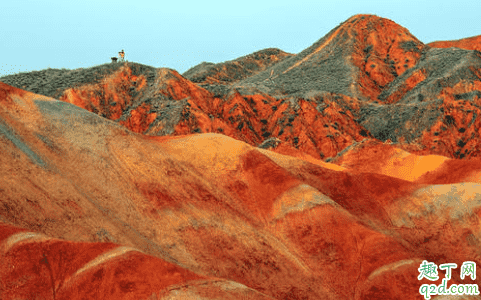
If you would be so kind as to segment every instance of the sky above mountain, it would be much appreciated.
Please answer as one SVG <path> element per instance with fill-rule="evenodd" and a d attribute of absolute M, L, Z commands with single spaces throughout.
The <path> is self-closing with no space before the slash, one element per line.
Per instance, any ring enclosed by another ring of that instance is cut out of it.
<path fill-rule="evenodd" d="M 21 72 L 51 68 L 83 68 L 106 63 L 121 50 L 125 50 L 127 60 L 157 67 L 170 67 L 182 73 L 191 67 L 205 61 L 216 63 L 236 58 L 264 48 L 275 47 L 291 53 L 298 53 L 326 34 L 333 28 L 355 14 L 373 14 L 390 19 L 406 28 L 419 39 L 425 43 L 441 40 L 459 39 L 481 34 L 481 26 L 477 15 L 481 7 L 479 0 L 449 1 L 372 0 L 368 1 L 347 0 L 341 1 L 259 1 L 245 0 L 241 2 L 223 1 L 149 1 L 102 0 L 67 1 L 53 0 L 44 1 L 28 0 L 17 0 L 3 3 L 0 12 L 0 41 L 1 45 L 0 76 Z"/>

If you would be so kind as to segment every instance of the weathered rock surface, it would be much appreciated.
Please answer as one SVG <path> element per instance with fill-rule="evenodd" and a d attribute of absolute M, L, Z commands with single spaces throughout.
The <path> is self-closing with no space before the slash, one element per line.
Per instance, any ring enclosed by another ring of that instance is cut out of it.
<path fill-rule="evenodd" d="M 0 211 L 3 259 L 8 262 L 0 272 L 3 293 L 7 300 L 39 293 L 45 297 L 68 298 L 71 292 L 88 297 L 93 292 L 115 299 L 152 295 L 156 297 L 203 294 L 204 299 L 214 299 L 224 291 L 227 298 L 256 297 L 260 299 L 371 299 L 380 295 L 386 298 L 419 297 L 416 271 L 423 258 L 437 263 L 471 261 L 480 262 L 480 230 L 479 225 L 481 164 L 471 161 L 469 174 L 452 176 L 447 181 L 444 174 L 457 169 L 456 160 L 434 159 L 439 164 L 410 165 L 423 158 L 398 159 L 392 163 L 405 164 L 406 173 L 415 168 L 415 175 L 402 177 L 389 166 L 392 148 L 367 144 L 363 159 L 372 159 L 385 167 L 366 169 L 348 163 L 354 149 L 341 155 L 340 166 L 323 162 L 306 155 L 284 155 L 215 133 L 165 137 L 139 135 L 114 122 L 70 104 L 0 84 L 1 107 L 0 114 L 1 133 Z M 66 268 L 61 261 L 69 256 L 76 262 Z M 19 236 L 17 226 L 34 233 Z M 189 280 L 202 280 L 208 282 L 199 287 Z M 174 292 L 172 286 L 181 284 L 180 292 Z M 83 276 L 76 277 L 75 273 L 84 269 Z M 29 259 L 20 259 L 29 252 Z M 452 280 L 459 280 L 459 272 Z M 223 279 L 222 284 L 213 279 Z"/>
<path fill-rule="evenodd" d="M 79 299 L 94 298 L 117 299 L 422 299 L 418 288 L 423 284 L 441 283 L 443 271 L 438 281 L 418 280 L 420 262 L 457 263 L 450 283 L 481 284 L 481 186 L 480 135 L 481 56 L 470 43 L 456 42 L 457 49 L 423 44 L 402 27 L 389 20 L 370 15 L 356 15 L 338 26 L 322 39 L 295 56 L 276 49 L 266 49 L 224 64 L 196 66 L 182 75 L 172 69 L 158 69 L 135 63 L 110 64 L 79 70 L 50 70 L 0 77 L 0 299 Z M 461 279 L 459 271 L 463 261 L 477 262 L 476 279 Z"/>

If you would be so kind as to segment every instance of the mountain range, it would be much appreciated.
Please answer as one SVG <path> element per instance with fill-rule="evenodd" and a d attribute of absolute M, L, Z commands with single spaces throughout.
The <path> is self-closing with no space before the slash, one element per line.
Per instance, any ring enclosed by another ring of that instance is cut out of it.
<path fill-rule="evenodd" d="M 133 62 L 111 63 L 84 69 L 49 69 L 0 77 L 0 299 L 420 299 L 424 299 L 418 290 L 422 284 L 441 284 L 443 271 L 437 281 L 418 280 L 420 265 L 424 260 L 438 264 L 471 261 L 481 265 L 481 136 L 481 36 L 424 44 L 396 22 L 373 15 L 354 15 L 297 55 L 270 47 L 224 63 L 202 63 L 181 74 L 170 68 L 156 68 Z M 475 279 L 463 278 L 456 268 L 449 283 L 480 284 L 481 272 L 478 266 Z M 477 296 L 437 296 L 432 299 L 481 299 Z"/>

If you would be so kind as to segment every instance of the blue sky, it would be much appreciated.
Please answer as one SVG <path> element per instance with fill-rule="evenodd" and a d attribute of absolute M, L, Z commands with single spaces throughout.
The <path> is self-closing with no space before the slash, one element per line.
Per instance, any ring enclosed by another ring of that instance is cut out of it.
<path fill-rule="evenodd" d="M 322 1 L 263 1 L 259 0 L 227 1 L 198 1 L 96 0 L 69 1 L 61 0 L 13 0 L 2 3 L 0 10 L 0 76 L 20 72 L 50 68 L 83 68 L 106 63 L 122 49 L 126 52 L 126 60 L 158 67 L 169 67 L 182 73 L 191 67 L 204 61 L 219 62 L 233 59 L 269 47 L 275 47 L 291 53 L 298 53 L 322 37 L 333 28 L 353 15 L 361 13 L 375 14 L 392 20 L 405 27 L 420 40 L 426 43 L 438 40 L 448 40 L 481 35 L 481 23 L 479 19 L 481 0 L 439 1 L 420 0 Z"/>

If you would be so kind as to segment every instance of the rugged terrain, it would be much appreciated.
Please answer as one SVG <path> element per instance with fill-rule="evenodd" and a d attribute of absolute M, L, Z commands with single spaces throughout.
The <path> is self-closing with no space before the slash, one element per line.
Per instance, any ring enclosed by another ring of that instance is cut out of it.
<path fill-rule="evenodd" d="M 442 274 L 437 282 L 417 279 L 419 265 L 424 259 L 438 264 L 472 261 L 478 264 L 476 280 L 462 279 L 457 268 L 450 283 L 481 283 L 481 171 L 480 144 L 481 57 L 478 38 L 425 44 L 393 21 L 371 15 L 357 15 L 345 21 L 307 49 L 295 55 L 271 48 L 220 64 L 202 63 L 181 75 L 174 70 L 133 63 L 111 63 L 86 69 L 68 70 L 51 69 L 0 77 L 0 299 L 423 299 L 418 290 L 421 284 L 441 283 Z"/>

